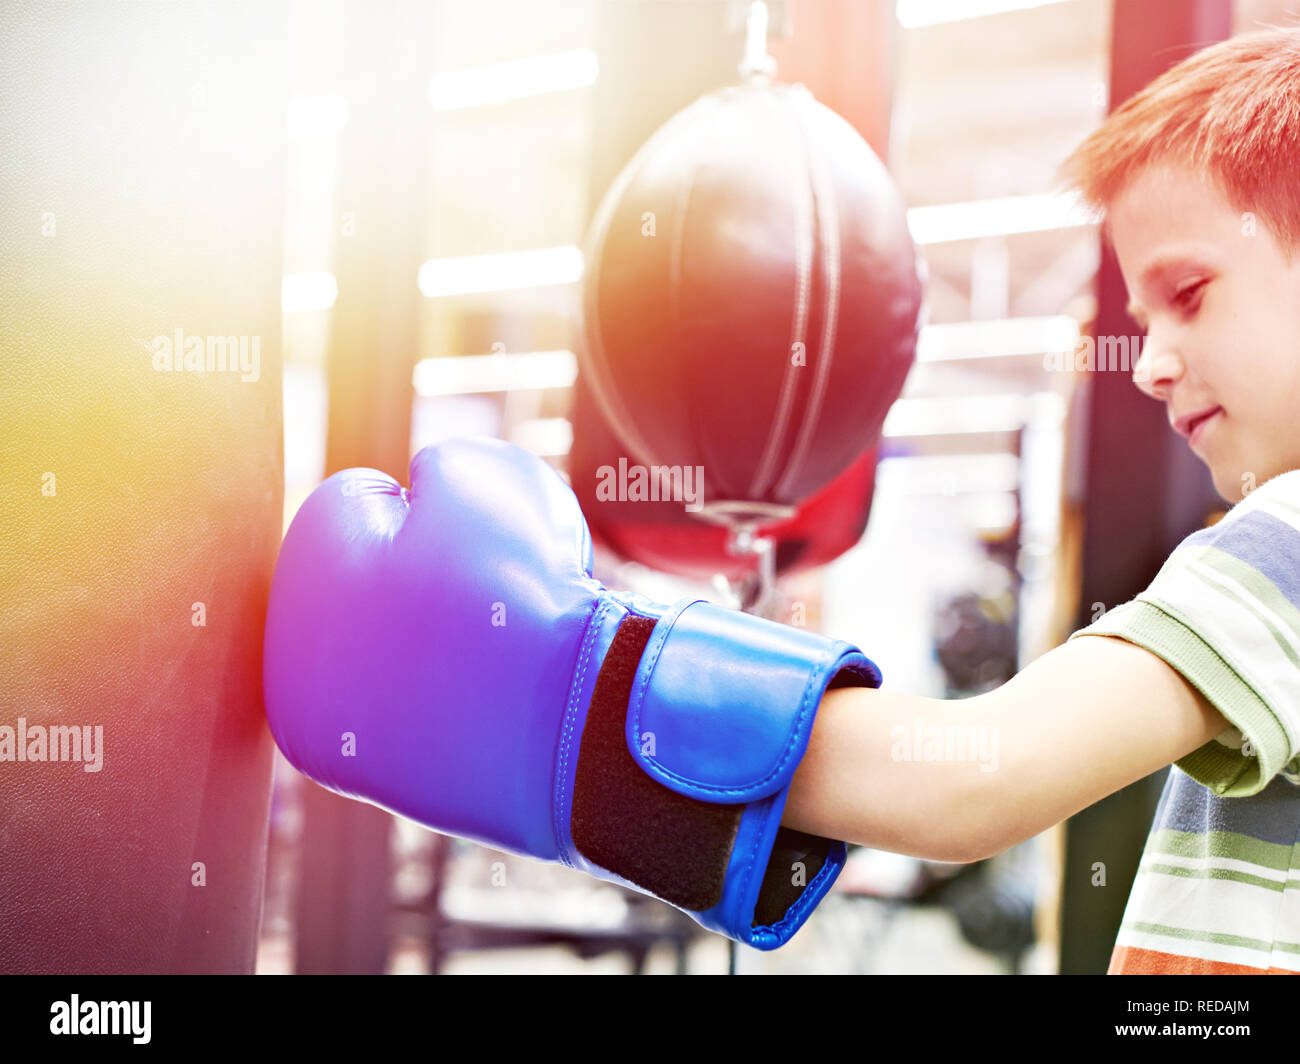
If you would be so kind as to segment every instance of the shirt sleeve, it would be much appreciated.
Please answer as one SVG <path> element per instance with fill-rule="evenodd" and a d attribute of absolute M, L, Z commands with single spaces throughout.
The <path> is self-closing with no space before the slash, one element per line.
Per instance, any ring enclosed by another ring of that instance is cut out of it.
<path fill-rule="evenodd" d="M 1096 635 L 1120 637 L 1159 656 L 1206 696 L 1231 725 L 1226 731 L 1176 762 L 1180 769 L 1221 796 L 1233 797 L 1257 794 L 1279 773 L 1300 783 L 1300 469 L 1274 476 L 1234 506 L 1215 526 L 1192 533 L 1174 550 L 1147 590 L 1069 636 Z"/>

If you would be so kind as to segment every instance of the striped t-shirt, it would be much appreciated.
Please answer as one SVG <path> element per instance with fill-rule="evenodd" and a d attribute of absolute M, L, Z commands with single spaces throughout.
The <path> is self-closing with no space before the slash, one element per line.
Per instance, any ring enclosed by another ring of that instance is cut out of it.
<path fill-rule="evenodd" d="M 1214 740 L 1179 760 L 1168 775 L 1112 956 L 1109 973 L 1300 973 L 1300 469 L 1273 477 L 1243 498 L 1215 525 L 1192 534 L 1177 546 L 1147 590 L 1074 634 L 1117 636 L 1150 650 L 1175 668 L 1216 706 L 1231 726 Z"/>

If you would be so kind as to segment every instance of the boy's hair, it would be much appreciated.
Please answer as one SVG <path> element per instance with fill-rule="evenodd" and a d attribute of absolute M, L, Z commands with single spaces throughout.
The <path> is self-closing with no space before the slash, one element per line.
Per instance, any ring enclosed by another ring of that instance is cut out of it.
<path fill-rule="evenodd" d="M 1166 71 L 1121 105 L 1062 163 L 1061 176 L 1069 188 L 1078 189 L 1087 205 L 1104 212 L 1138 173 L 1153 163 L 1186 167 L 1214 184 L 1236 210 L 1253 213 L 1290 258 L 1300 251 L 1300 25 L 1235 36 L 1198 52 Z"/>

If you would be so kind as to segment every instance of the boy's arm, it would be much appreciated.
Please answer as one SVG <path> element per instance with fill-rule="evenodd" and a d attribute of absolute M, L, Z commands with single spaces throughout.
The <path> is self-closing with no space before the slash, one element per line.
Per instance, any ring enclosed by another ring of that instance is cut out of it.
<path fill-rule="evenodd" d="M 944 700 L 873 689 L 847 688 L 828 691 L 818 712 L 808 750 L 793 779 L 783 819 L 786 827 L 934 860 L 971 861 L 988 857 L 1036 834 L 1102 798 L 1201 747 L 1229 726 L 1204 695 L 1157 655 L 1119 638 L 1083 636 L 1053 649 L 994 691 L 968 699 Z M 949 736 L 954 744 L 944 750 L 952 760 L 930 760 Z"/>

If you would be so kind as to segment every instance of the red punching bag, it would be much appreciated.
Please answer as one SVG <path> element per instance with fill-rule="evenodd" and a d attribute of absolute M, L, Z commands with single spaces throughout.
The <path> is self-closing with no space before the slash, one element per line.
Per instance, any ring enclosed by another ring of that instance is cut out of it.
<path fill-rule="evenodd" d="M 705 582 L 718 573 L 735 583 L 754 573 L 758 563 L 755 555 L 729 549 L 730 529 L 704 521 L 685 508 L 682 500 L 645 500 L 611 497 L 599 490 L 626 457 L 625 449 L 595 407 L 590 388 L 580 376 L 575 387 L 572 415 L 574 437 L 569 459 L 570 480 L 594 538 L 618 555 L 654 569 Z M 799 505 L 794 516 L 755 526 L 754 533 L 774 539 L 775 573 L 779 575 L 827 564 L 858 543 L 865 531 L 873 498 L 877 457 L 874 446 L 863 453 L 825 487 Z"/>
<path fill-rule="evenodd" d="M 639 150 L 610 187 L 592 220 L 584 275 L 582 369 L 604 421 L 619 434 L 631 462 L 698 470 L 706 504 L 734 514 L 750 503 L 761 513 L 796 505 L 826 486 L 878 440 L 882 423 L 913 362 L 922 298 L 918 261 L 899 194 L 884 166 L 854 128 L 801 88 L 757 78 L 703 97 L 674 116 Z"/>

